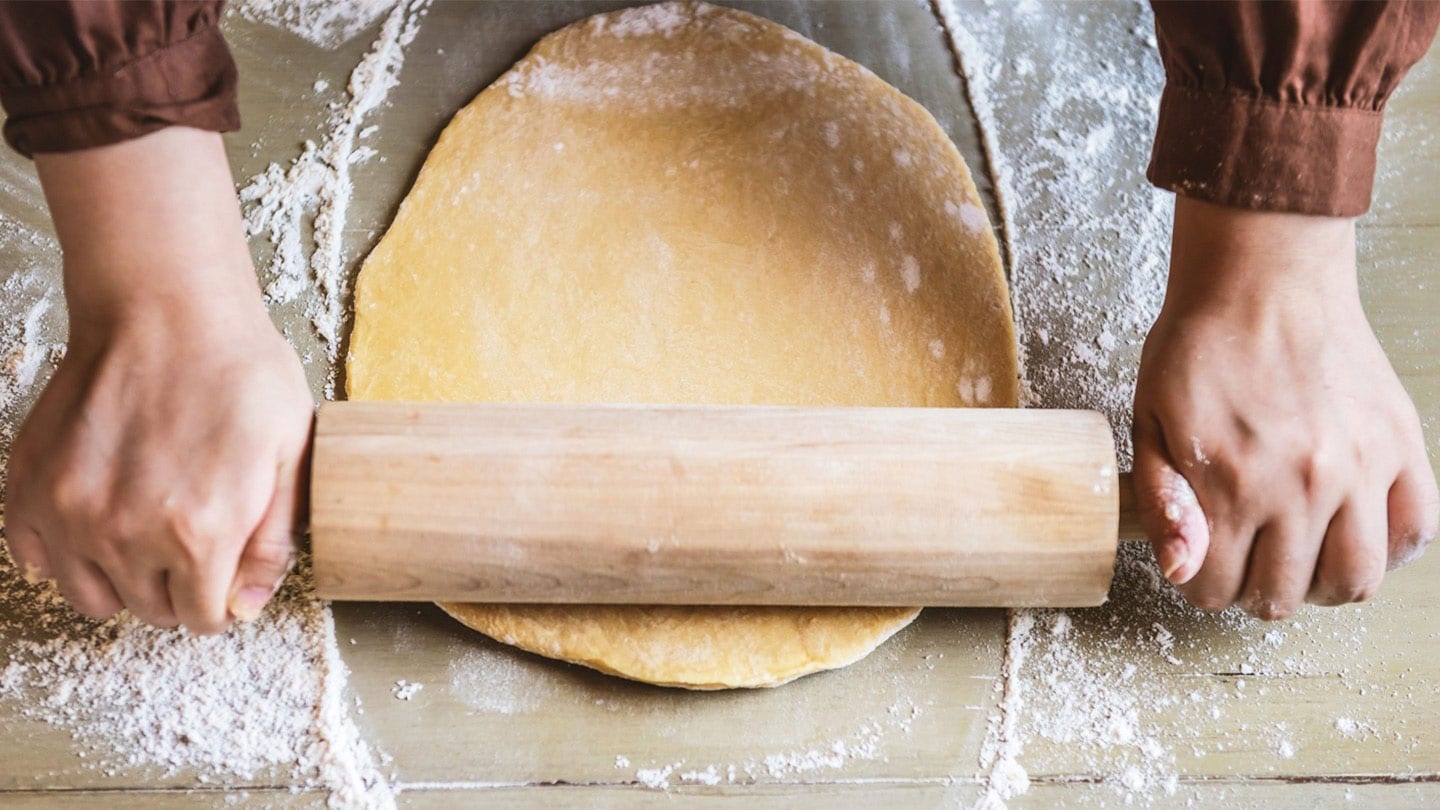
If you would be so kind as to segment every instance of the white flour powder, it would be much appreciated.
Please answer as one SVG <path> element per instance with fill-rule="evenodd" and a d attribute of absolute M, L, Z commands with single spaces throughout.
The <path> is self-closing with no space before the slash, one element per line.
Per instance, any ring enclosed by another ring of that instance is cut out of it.
<path fill-rule="evenodd" d="M 351 40 L 393 6 L 397 0 L 245 0 L 239 6 L 239 13 L 247 19 L 284 29 L 320 47 L 334 49 Z"/>
<path fill-rule="evenodd" d="M 386 807 L 394 802 L 370 751 L 346 711 L 343 690 L 347 672 L 338 656 L 330 612 L 311 595 L 308 573 L 302 569 L 288 581 L 261 618 L 208 639 L 146 626 L 126 614 L 104 622 L 87 621 L 69 610 L 51 584 L 26 584 L 7 558 L 0 565 L 0 638 L 6 639 L 6 666 L 0 670 L 0 697 L 20 719 L 59 726 L 72 737 L 77 755 L 89 766 L 111 776 L 121 770 L 156 769 L 163 775 L 190 771 L 202 782 L 285 784 L 326 790 L 334 807 Z"/>
<path fill-rule="evenodd" d="M 320 295 L 306 310 L 327 351 L 328 369 L 325 396 L 333 398 L 340 341 L 350 285 L 349 268 L 342 251 L 345 223 L 352 194 L 351 166 L 374 152 L 356 151 L 363 132 L 374 132 L 362 126 L 366 116 L 385 102 L 391 88 L 398 83 L 406 46 L 414 39 L 430 0 L 410 0 L 396 5 L 387 16 L 375 43 L 349 76 L 346 103 L 331 117 L 328 130 L 318 145 L 308 140 L 301 154 L 286 169 L 273 163 L 262 173 L 251 178 L 240 192 L 248 236 L 267 235 L 274 252 L 267 270 L 266 298 L 272 303 L 291 302 L 314 283 Z M 313 249 L 307 253 L 307 225 Z"/>

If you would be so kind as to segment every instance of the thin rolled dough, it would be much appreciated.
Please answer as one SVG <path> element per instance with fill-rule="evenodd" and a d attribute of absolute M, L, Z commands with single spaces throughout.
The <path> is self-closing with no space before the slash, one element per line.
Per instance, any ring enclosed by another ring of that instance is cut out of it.
<path fill-rule="evenodd" d="M 745 13 L 692 3 L 671 3 L 595 16 L 552 34 L 459 113 L 442 134 L 386 235 L 367 259 L 358 280 L 346 386 L 352 399 L 584 403 L 621 402 L 874 406 L 1016 406 L 1017 362 L 1010 306 L 995 240 L 964 160 L 928 112 L 865 69 L 776 24 Z M 916 608 L 763 608 L 445 604 L 442 608 L 471 628 L 523 649 L 641 681 L 699 689 L 769 686 L 860 659 L 917 615 Z"/>

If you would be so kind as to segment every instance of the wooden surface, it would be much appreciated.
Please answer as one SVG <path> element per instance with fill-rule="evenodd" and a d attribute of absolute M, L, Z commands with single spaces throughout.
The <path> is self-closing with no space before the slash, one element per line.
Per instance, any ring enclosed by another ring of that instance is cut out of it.
<path fill-rule="evenodd" d="M 1055 643 L 1056 615 L 1037 616 L 1038 639 L 1018 677 L 1003 679 L 1007 616 L 998 610 L 932 610 L 856 666 L 803 679 L 779 690 L 696 695 L 649 688 L 528 656 L 475 636 L 429 606 L 340 604 L 335 617 L 365 737 L 388 755 L 403 807 L 970 807 L 979 799 L 983 742 L 1000 700 L 1024 691 L 1019 726 L 1036 728 L 1018 755 L 1033 784 L 1011 807 L 1124 807 L 1126 792 L 1115 787 L 1138 743 L 1096 746 L 1043 731 L 1066 711 L 1066 684 L 1096 683 L 1110 693 L 1085 697 L 1113 708 L 1116 695 L 1137 696 L 1132 711 L 1169 757 L 1175 792 L 1151 791 L 1132 806 L 1317 807 L 1435 807 L 1440 795 L 1440 554 L 1389 577 L 1380 596 L 1366 606 L 1304 613 L 1276 626 L 1196 615 L 1163 598 L 1138 567 L 1123 569 L 1108 606 L 1067 614 L 1069 647 Z M 1425 421 L 1432 459 L 1440 458 L 1440 284 L 1433 258 L 1440 253 L 1440 60 L 1433 53 L 1411 76 L 1389 107 L 1375 210 L 1361 221 L 1362 288 L 1368 312 Z M 359 165 L 346 254 L 354 263 L 379 235 L 443 122 L 545 31 L 601 8 L 625 4 L 440 5 L 422 26 L 390 106 L 375 114 L 382 160 Z M 960 146 L 983 192 L 991 188 L 961 84 L 928 8 L 905 1 L 897 4 L 777 4 L 748 6 L 862 62 L 929 108 Z M 0 760 L 0 805 L 7 807 L 321 806 L 325 797 L 264 779 L 228 792 L 198 785 L 192 775 L 121 771 L 111 776 L 83 767 L 63 730 L 26 728 L 10 735 Z M 238 177 L 293 158 L 300 139 L 312 136 L 326 113 L 310 88 L 319 75 L 340 85 L 368 43 L 368 34 L 330 52 L 283 33 L 232 17 L 228 26 L 241 67 L 246 130 L 228 140 Z M 864 735 L 874 729 L 875 756 L 773 777 L 762 767 L 750 784 L 674 786 L 667 793 L 639 785 L 637 768 L 747 764 L 778 754 L 811 752 Z M 0 156 L 4 216 L 43 229 L 43 208 L 27 163 L 7 153 Z M 276 311 L 319 382 L 324 366 L 299 302 Z M 0 255 L 0 279 L 10 275 L 53 246 L 8 245 Z M 24 285 L 6 289 L 0 312 L 14 320 L 40 292 Z M 401 678 L 426 685 L 410 702 L 393 698 L 392 686 Z M 1133 4 L 1091 5 L 1095 13 L 1145 19 Z M 0 728 L 15 729 L 13 708 L 0 704 Z M 1349 719 L 1372 731 L 1342 734 L 1336 723 Z M 43 325 L 61 329 L 58 312 Z"/>
<path fill-rule="evenodd" d="M 352 600 L 660 604 L 1000 607 L 1095 606 L 1108 595 L 1116 548 L 1118 485 L 1110 425 L 1095 412 L 1015 409 L 480 405 L 452 403 L 336 402 L 319 409 L 311 468 L 310 528 L 317 592 L 323 598 Z"/>

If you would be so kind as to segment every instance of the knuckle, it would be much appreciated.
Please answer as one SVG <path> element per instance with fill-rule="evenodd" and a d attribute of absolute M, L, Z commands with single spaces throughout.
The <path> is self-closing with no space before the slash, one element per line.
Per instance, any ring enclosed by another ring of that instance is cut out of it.
<path fill-rule="evenodd" d="M 107 620 L 119 613 L 120 607 L 109 602 L 110 601 L 83 594 L 77 594 L 66 598 L 76 612 L 88 618 L 99 621 Z"/>
<path fill-rule="evenodd" d="M 1313 500 L 1334 491 L 1341 476 L 1340 467 L 1333 455 L 1327 452 L 1317 450 L 1303 455 L 1297 466 L 1300 490 L 1307 499 Z"/>
<path fill-rule="evenodd" d="M 144 606 L 127 606 L 131 613 L 145 623 L 156 627 L 167 628 L 174 627 L 179 623 L 173 612 L 163 609 Z"/>
<path fill-rule="evenodd" d="M 70 520 L 89 523 L 103 511 L 99 503 L 100 499 L 94 487 L 78 475 L 71 473 L 61 473 L 55 477 L 49 486 L 49 500 L 56 511 Z"/>
<path fill-rule="evenodd" d="M 278 572 L 289 568 L 294 558 L 294 549 L 289 536 L 273 538 L 257 538 L 256 542 L 251 543 L 244 553 L 246 561 L 267 570 L 272 570 Z"/>
<path fill-rule="evenodd" d="M 1251 602 L 1247 612 L 1255 618 L 1266 622 L 1283 620 L 1292 616 L 1296 609 L 1294 605 L 1284 602 L 1269 599 L 1257 598 Z"/>
<path fill-rule="evenodd" d="M 182 559 L 191 564 L 197 564 L 208 559 L 214 546 L 218 531 L 209 511 L 189 505 L 167 501 L 160 513 L 164 532 L 171 540 Z"/>
<path fill-rule="evenodd" d="M 147 519 L 139 509 L 123 506 L 113 510 L 107 524 L 112 543 L 123 549 L 131 549 L 145 539 L 150 533 Z"/>
<path fill-rule="evenodd" d="M 1367 601 L 1375 595 L 1380 585 L 1380 578 L 1367 575 L 1353 576 L 1336 577 L 1333 581 L 1319 585 L 1319 605 L 1336 606 Z"/>
<path fill-rule="evenodd" d="M 1351 603 L 1365 602 L 1372 598 L 1379 590 L 1381 581 L 1379 577 L 1369 576 L 1352 581 L 1342 593 L 1345 601 Z"/>

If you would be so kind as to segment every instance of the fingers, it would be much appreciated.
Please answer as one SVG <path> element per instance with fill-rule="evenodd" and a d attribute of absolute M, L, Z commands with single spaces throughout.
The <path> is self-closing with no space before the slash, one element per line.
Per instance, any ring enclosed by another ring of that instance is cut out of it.
<path fill-rule="evenodd" d="M 108 619 L 122 610 L 124 605 L 101 569 L 93 563 L 70 555 L 58 555 L 55 563 L 57 584 L 61 593 L 77 612 L 87 617 L 98 620 Z"/>
<path fill-rule="evenodd" d="M 1256 528 L 1247 522 L 1239 522 L 1243 517 L 1232 510 L 1212 519 L 1210 549 L 1199 570 L 1190 581 L 1180 586 L 1180 590 L 1191 603 L 1202 610 L 1213 611 L 1224 610 L 1239 599 L 1256 539 Z"/>
<path fill-rule="evenodd" d="M 1158 429 L 1152 424 L 1142 426 L 1137 422 L 1135 437 L 1134 482 L 1141 521 L 1150 540 L 1158 563 L 1166 579 L 1176 584 L 1188 582 L 1199 570 L 1207 555 L 1210 543 L 1210 532 L 1206 517 L 1190 484 L 1172 465 L 1167 457 Z"/>
<path fill-rule="evenodd" d="M 276 489 L 265 515 L 251 536 L 241 556 L 235 578 L 229 592 L 228 609 L 231 616 L 242 621 L 250 621 L 257 617 L 293 565 L 295 559 L 293 538 L 302 494 L 296 465 L 287 465 L 278 476 Z"/>
<path fill-rule="evenodd" d="M 1437 490 L 1436 479 L 1426 459 L 1422 456 L 1420 460 L 1401 472 L 1388 494 L 1387 506 L 1389 531 L 1387 568 L 1391 570 L 1404 566 L 1416 560 L 1435 537 L 1440 526 L 1440 494 Z"/>
<path fill-rule="evenodd" d="M 169 599 L 179 624 L 192 634 L 211 635 L 222 632 L 230 625 L 230 615 L 225 602 L 239 553 L 225 554 L 223 549 L 240 547 L 238 540 L 227 540 L 226 521 L 205 519 L 205 510 L 179 510 L 167 516 L 167 528 L 172 542 L 178 545 L 181 562 L 166 581 Z"/>
<path fill-rule="evenodd" d="M 1263 528 L 1257 537 L 1250 557 L 1249 568 L 1239 602 L 1249 614 L 1263 620 L 1271 621 L 1289 618 L 1305 600 L 1310 589 L 1315 565 L 1320 549 L 1319 537 L 1309 537 L 1304 528 L 1284 523 L 1274 523 Z"/>
<path fill-rule="evenodd" d="M 167 585 L 168 575 L 164 569 L 141 569 L 137 570 L 107 570 L 109 581 L 125 607 L 140 620 L 158 627 L 170 628 L 178 625 L 179 621 L 171 604 Z"/>
<path fill-rule="evenodd" d="M 54 579 L 54 574 L 43 542 L 38 534 L 14 517 L 8 517 L 5 526 L 5 539 L 11 558 L 27 582 L 34 584 L 44 580 Z"/>
<path fill-rule="evenodd" d="M 1331 606 L 1364 601 L 1374 594 L 1384 576 L 1387 559 L 1386 501 L 1377 495 L 1347 500 L 1336 513 L 1327 530 L 1315 569 L 1315 575 L 1306 600 L 1313 604 Z"/>

